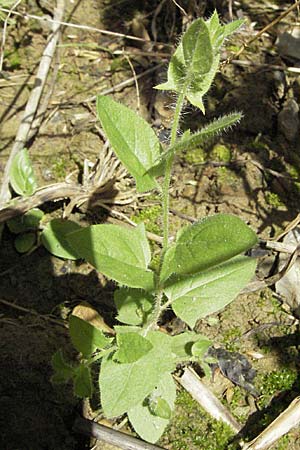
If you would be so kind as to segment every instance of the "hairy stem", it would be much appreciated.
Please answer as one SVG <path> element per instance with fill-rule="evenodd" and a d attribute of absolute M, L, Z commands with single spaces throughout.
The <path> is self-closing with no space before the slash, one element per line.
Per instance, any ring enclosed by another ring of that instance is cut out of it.
<path fill-rule="evenodd" d="M 170 155 L 166 162 L 165 175 L 163 184 L 162 195 L 163 219 L 163 243 L 161 259 L 161 265 L 162 263 L 164 254 L 168 245 L 169 235 L 169 189 L 170 185 L 172 168 L 174 157 L 174 155 Z M 184 99 L 186 92 L 186 85 L 178 97 L 178 98 L 174 115 L 174 118 L 171 131 L 171 135 L 170 146 L 174 145 L 176 140 L 177 134 L 179 128 L 179 124 L 180 116 L 183 105 Z"/>
<path fill-rule="evenodd" d="M 169 191 L 174 155 L 170 155 L 166 162 L 165 173 L 162 191 L 163 226 L 163 242 L 158 273 L 156 279 L 156 286 L 157 292 L 155 306 L 151 317 L 145 329 L 145 335 L 150 330 L 157 327 L 157 323 L 162 312 L 166 308 L 162 305 L 163 293 L 162 288 L 160 285 L 160 278 L 164 257 L 168 246 L 169 238 Z M 177 100 L 174 116 L 171 132 L 170 147 L 176 142 L 177 134 L 179 127 L 180 116 L 183 106 L 185 97 L 189 83 L 188 79 L 184 85 L 182 91 Z"/>

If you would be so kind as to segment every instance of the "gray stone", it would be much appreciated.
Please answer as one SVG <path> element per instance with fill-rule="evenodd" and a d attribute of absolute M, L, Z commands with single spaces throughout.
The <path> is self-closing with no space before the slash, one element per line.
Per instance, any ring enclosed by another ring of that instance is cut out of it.
<path fill-rule="evenodd" d="M 289 142 L 294 142 L 299 134 L 299 106 L 297 102 L 293 98 L 289 98 L 285 103 L 282 109 L 278 115 L 278 129 L 285 137 Z"/>

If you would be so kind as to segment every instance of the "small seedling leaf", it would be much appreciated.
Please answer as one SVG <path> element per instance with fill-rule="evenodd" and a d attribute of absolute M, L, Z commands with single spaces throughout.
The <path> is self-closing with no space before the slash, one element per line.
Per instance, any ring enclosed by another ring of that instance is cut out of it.
<path fill-rule="evenodd" d="M 110 344 L 111 340 L 104 335 L 102 331 L 85 321 L 76 316 L 71 315 L 69 319 L 69 331 L 72 343 L 76 349 L 78 351 L 82 353 L 84 357 L 88 357 L 97 349 L 102 349 L 106 347 Z"/>
<path fill-rule="evenodd" d="M 75 249 L 69 244 L 67 237 L 69 233 L 80 230 L 82 228 L 76 223 L 68 220 L 60 219 L 54 219 L 49 222 L 43 231 L 41 235 L 41 242 L 50 253 L 58 257 L 68 259 L 75 260 L 79 258 L 78 254 L 77 254 Z"/>
<path fill-rule="evenodd" d="M 37 188 L 37 183 L 34 174 L 32 165 L 29 156 L 27 149 L 23 149 L 17 153 L 12 162 L 9 174 L 9 180 L 12 187 L 15 192 L 20 195 L 25 196 L 29 196 L 33 194 Z"/>
<path fill-rule="evenodd" d="M 117 320 L 123 323 L 131 325 L 141 325 L 146 323 L 147 319 L 153 308 L 154 300 L 153 296 L 142 290 L 139 289 L 121 288 L 114 292 L 114 300 L 118 311 Z"/>
<path fill-rule="evenodd" d="M 17 234 L 31 230 L 37 229 L 39 226 L 39 224 L 44 215 L 43 211 L 37 208 L 33 208 L 23 215 L 18 217 L 11 218 L 6 223 L 11 233 Z"/>
<path fill-rule="evenodd" d="M 170 407 L 167 401 L 161 397 L 157 398 L 149 401 L 149 409 L 152 414 L 160 418 L 169 420 L 171 418 L 171 414 L 172 412 Z"/>
<path fill-rule="evenodd" d="M 14 243 L 16 250 L 20 253 L 25 253 L 29 252 L 33 248 L 36 243 L 36 234 L 33 232 L 29 232 L 27 233 L 21 234 L 16 237 L 14 241 Z"/>
<path fill-rule="evenodd" d="M 128 412 L 128 416 L 131 423 L 136 432 L 146 441 L 153 443 L 157 442 L 164 431 L 169 422 L 174 405 L 176 396 L 176 387 L 173 378 L 169 373 L 162 374 L 162 376 L 158 385 L 151 394 Z"/>
<path fill-rule="evenodd" d="M 153 166 L 154 162 L 160 156 L 161 147 L 158 139 L 151 127 L 145 120 L 137 115 L 134 111 L 106 96 L 98 96 L 97 101 L 97 111 L 98 117 L 109 141 L 116 154 L 128 171 L 135 179 L 138 192 L 145 192 L 158 187 L 155 178 L 147 172 L 149 168 Z"/>
<path fill-rule="evenodd" d="M 58 350 L 52 357 L 52 367 L 54 371 L 54 373 L 51 379 L 52 383 L 64 383 L 68 381 L 69 379 L 73 377 L 74 372 L 74 368 L 65 361 L 62 350 Z"/>
<path fill-rule="evenodd" d="M 206 269 L 217 265 L 251 248 L 257 243 L 257 237 L 253 230 L 245 224 L 243 220 L 236 216 L 225 214 L 220 214 L 209 216 L 198 222 L 181 230 L 175 246 L 174 259 L 176 266 L 175 273 L 180 274 L 193 274 Z"/>
<path fill-rule="evenodd" d="M 101 402 L 104 412 L 107 417 L 111 417 L 118 416 L 130 410 L 145 399 L 154 389 L 158 385 L 161 378 L 166 372 L 171 372 L 175 367 L 175 362 L 171 350 L 171 338 L 165 334 L 158 331 L 147 333 L 147 339 L 154 346 L 149 352 L 133 363 L 125 363 L 121 364 L 114 360 L 112 356 L 104 357 L 101 364 L 101 369 L 99 381 L 100 382 Z"/>
<path fill-rule="evenodd" d="M 84 258 L 98 270 L 108 277 L 123 285 L 135 288 L 141 288 L 147 291 L 152 291 L 154 287 L 154 276 L 153 272 L 147 269 L 151 256 L 149 245 L 146 235 L 144 225 L 140 224 L 134 229 L 127 228 L 122 226 L 102 224 L 104 225 L 93 225 L 69 234 L 67 237 L 68 242 L 80 257 Z"/>
<path fill-rule="evenodd" d="M 194 354 L 192 350 L 194 345 L 199 342 L 204 342 L 210 345 L 207 346 L 212 345 L 212 342 L 208 340 L 205 336 L 189 331 L 172 337 L 172 351 L 174 355 L 178 358 L 182 358 L 184 361 L 188 358 L 193 356 Z"/>
<path fill-rule="evenodd" d="M 197 320 L 220 310 L 230 303 L 247 284 L 254 275 L 256 267 L 256 260 L 248 257 L 238 256 L 220 265 L 197 274 L 190 276 L 175 277 L 172 285 L 165 289 L 166 296 L 173 302 L 172 307 L 176 315 L 188 324 L 193 329 Z"/>
<path fill-rule="evenodd" d="M 73 377 L 74 385 L 74 395 L 80 398 L 88 398 L 92 397 L 93 389 L 92 380 L 91 375 L 90 368 L 81 364 L 76 368 L 76 370 Z"/>
<path fill-rule="evenodd" d="M 210 347 L 212 346 L 212 342 L 205 338 L 203 338 L 194 343 L 191 350 L 192 350 L 192 354 L 201 360 L 205 357 L 205 355 Z"/>
<path fill-rule="evenodd" d="M 143 337 L 137 333 L 131 332 L 123 333 L 117 334 L 117 343 L 118 349 L 114 355 L 114 360 L 120 363 L 132 363 L 138 360 L 149 352 L 153 347 L 150 341 Z"/>

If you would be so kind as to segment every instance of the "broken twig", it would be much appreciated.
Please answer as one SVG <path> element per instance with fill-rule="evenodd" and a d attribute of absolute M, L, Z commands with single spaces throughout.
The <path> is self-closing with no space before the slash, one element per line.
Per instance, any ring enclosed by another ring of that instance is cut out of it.
<path fill-rule="evenodd" d="M 74 428 L 73 426 L 74 431 L 90 436 L 107 443 L 118 447 L 124 450 L 162 450 L 162 448 L 145 442 L 138 439 L 134 437 L 113 429 L 96 423 L 92 421 L 78 417 L 75 421 Z"/>
<path fill-rule="evenodd" d="M 234 432 L 238 433 L 242 427 L 225 407 L 203 383 L 195 372 L 195 371 L 190 368 L 186 368 L 182 376 L 178 380 L 179 382 L 186 390 L 211 416 L 217 420 L 221 420 L 232 428 Z"/>
<path fill-rule="evenodd" d="M 244 450 L 263 450 L 267 449 L 281 437 L 288 433 L 292 428 L 299 426 L 300 422 L 300 397 L 296 397 L 291 403 L 286 410 L 281 413 L 263 432 L 250 442 L 245 444 L 242 448 Z"/>

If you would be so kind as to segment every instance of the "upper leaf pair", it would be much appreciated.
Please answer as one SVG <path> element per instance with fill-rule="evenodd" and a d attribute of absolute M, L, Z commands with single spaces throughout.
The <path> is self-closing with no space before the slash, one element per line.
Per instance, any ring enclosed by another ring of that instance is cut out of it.
<path fill-rule="evenodd" d="M 220 59 L 220 48 L 224 41 L 224 39 L 238 29 L 242 24 L 243 20 L 237 20 L 227 25 L 221 26 L 217 12 L 215 11 L 211 18 L 205 21 L 201 18 L 194 21 L 183 36 L 180 43 L 171 59 L 168 70 L 168 81 L 155 87 L 158 89 L 167 90 L 173 90 L 179 94 L 184 92 L 187 98 L 192 105 L 196 106 L 205 114 L 205 108 L 203 102 L 203 97 L 209 90 L 218 68 Z"/>

